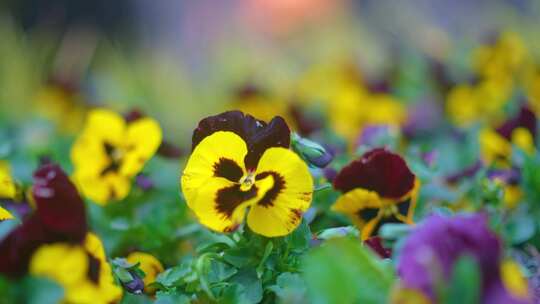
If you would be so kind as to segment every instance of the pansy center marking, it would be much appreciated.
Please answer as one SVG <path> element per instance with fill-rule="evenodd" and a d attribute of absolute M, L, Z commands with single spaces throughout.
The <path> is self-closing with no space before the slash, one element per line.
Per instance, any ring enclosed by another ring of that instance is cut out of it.
<path fill-rule="evenodd" d="M 240 179 L 240 190 L 242 191 L 246 191 L 250 190 L 255 183 L 255 176 L 254 172 L 250 171 Z"/>

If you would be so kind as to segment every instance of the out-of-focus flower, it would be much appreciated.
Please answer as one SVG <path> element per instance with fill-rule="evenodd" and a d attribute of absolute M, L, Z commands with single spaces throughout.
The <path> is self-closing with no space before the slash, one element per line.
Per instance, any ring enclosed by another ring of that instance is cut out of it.
<path fill-rule="evenodd" d="M 85 196 L 102 205 L 114 200 L 120 200 L 126 197 L 130 191 L 132 179 L 140 172 L 147 161 L 154 155 L 161 143 L 162 133 L 159 124 L 151 118 L 144 117 L 128 122 L 118 114 L 104 109 L 95 109 L 89 113 L 85 128 L 74 144 L 71 151 L 71 158 L 74 165 L 74 171 L 73 178 Z"/>
<path fill-rule="evenodd" d="M 540 66 L 531 66 L 525 74 L 523 82 L 524 88 L 526 92 L 528 104 L 535 113 L 536 115 L 540 115 Z"/>
<path fill-rule="evenodd" d="M 498 183 L 502 186 L 504 191 L 503 200 L 504 206 L 509 209 L 515 208 L 522 198 L 523 197 L 523 193 L 519 184 L 521 177 L 519 169 L 515 168 L 509 169 L 493 169 L 488 171 L 487 174 L 488 178 Z"/>
<path fill-rule="evenodd" d="M 139 263 L 139 268 L 145 273 L 145 277 L 143 279 L 144 284 L 144 288 L 147 293 L 152 293 L 155 291 L 148 286 L 155 282 L 157 275 L 164 271 L 163 266 L 159 260 L 152 255 L 144 252 L 132 252 L 127 256 L 126 260 L 130 263 L 135 264 Z"/>
<path fill-rule="evenodd" d="M 30 274 L 50 279 L 58 283 L 63 287 L 65 292 L 63 301 L 70 303 L 95 303 L 99 304 L 118 303 L 122 295 L 122 290 L 114 282 L 111 267 L 106 260 L 103 245 L 97 236 L 91 233 L 88 233 L 83 244 L 56 243 L 43 245 L 36 250 L 32 257 L 29 268 Z"/>
<path fill-rule="evenodd" d="M 461 127 L 467 127 L 477 122 L 488 122 L 500 120 L 504 116 L 503 107 L 509 100 L 512 90 L 512 83 L 508 78 L 502 79 L 485 79 L 474 85 L 464 84 L 459 85 L 452 88 L 447 97 L 446 110 L 452 122 Z"/>
<path fill-rule="evenodd" d="M 0 199 L 13 199 L 16 194 L 16 187 L 11 175 L 10 169 L 8 163 L 0 160 Z M 13 215 L 7 210 L 0 206 L 0 221 L 14 218 Z"/>
<path fill-rule="evenodd" d="M 49 164 L 41 167 L 34 174 L 33 196 L 37 207 L 36 211 L 23 221 L 23 224 L 14 230 L 0 242 L 0 273 L 15 277 L 22 275 L 27 271 L 30 257 L 39 246 L 46 243 L 61 242 L 80 243 L 85 239 L 87 232 L 87 222 L 84 204 L 75 187 L 64 172 L 56 165 Z"/>
<path fill-rule="evenodd" d="M 404 160 L 398 155 L 381 148 L 366 152 L 361 158 L 352 162 L 341 170 L 333 182 L 334 188 L 343 193 L 332 207 L 333 210 L 347 214 L 361 231 L 361 238 L 365 240 L 378 231 L 383 224 L 393 222 L 413 223 L 413 214 L 416 203 L 419 186 L 419 182 L 407 166 Z"/>
<path fill-rule="evenodd" d="M 382 93 L 371 93 L 359 87 L 351 87 L 338 92 L 336 96 L 332 98 L 329 104 L 329 121 L 335 131 L 340 135 L 352 142 L 360 133 L 363 127 L 370 125 L 386 125 L 398 127 L 405 123 L 407 116 L 406 107 L 396 99 L 390 95 Z"/>
<path fill-rule="evenodd" d="M 496 42 L 490 45 L 482 45 L 475 51 L 474 58 L 474 65 L 478 73 L 482 76 L 488 78 L 496 78 L 507 77 L 510 75 L 516 75 L 528 60 L 528 51 L 523 41 L 516 33 L 510 32 L 503 32 L 498 38 Z"/>
<path fill-rule="evenodd" d="M 291 120 L 287 112 L 288 104 L 282 99 L 277 98 L 253 84 L 247 84 L 236 91 L 230 104 L 230 109 L 236 109 L 265 121 L 269 121 L 276 116 L 282 116 L 289 124 Z"/>
<path fill-rule="evenodd" d="M 71 83 L 57 79 L 53 79 L 39 89 L 35 97 L 35 101 L 37 110 L 43 117 L 55 123 L 61 131 L 69 133 L 77 132 L 83 124 L 85 116 L 90 107 L 85 101 L 77 86 Z"/>
<path fill-rule="evenodd" d="M 201 223 L 211 229 L 220 232 L 229 232 L 234 230 L 243 222 L 248 206 L 247 224 L 255 233 L 270 237 L 286 235 L 295 229 L 300 223 L 303 214 L 310 206 L 313 189 L 313 181 L 307 166 L 298 155 L 288 149 L 290 142 L 290 130 L 282 117 L 275 117 L 268 124 L 238 111 L 231 111 L 203 119 L 193 133 L 193 150 L 181 178 L 181 185 L 188 207 L 193 210 Z"/>
<path fill-rule="evenodd" d="M 248 84 L 236 91 L 235 95 L 230 105 L 230 109 L 239 110 L 254 117 L 257 117 L 264 121 L 270 121 L 273 117 L 278 116 L 282 117 L 293 130 L 303 135 L 307 135 L 321 128 L 321 122 L 314 119 L 306 115 L 303 107 L 297 102 L 288 101 L 287 99 L 276 97 L 254 85 Z"/>
<path fill-rule="evenodd" d="M 418 226 L 405 240 L 398 262 L 398 273 L 402 280 L 401 282 L 405 288 L 421 292 L 432 300 L 437 300 L 436 287 L 450 279 L 454 265 L 460 257 L 467 255 L 472 257 L 478 264 L 481 277 L 481 303 L 528 303 L 528 294 L 519 293 L 528 287 L 518 286 L 520 282 L 514 278 L 514 269 L 504 269 L 501 273 L 501 243 L 495 234 L 489 229 L 486 216 L 479 214 L 461 215 L 451 217 L 444 217 L 436 215 L 431 216 Z"/>
<path fill-rule="evenodd" d="M 512 151 L 512 143 L 526 152 L 530 153 L 535 150 L 536 126 L 536 117 L 532 111 L 527 108 L 522 108 L 517 116 L 508 120 L 496 129 L 485 128 L 480 131 L 479 138 L 481 154 L 484 161 L 488 164 L 493 164 L 499 166 L 506 167 L 510 166 L 510 158 Z"/>
<path fill-rule="evenodd" d="M 390 303 L 393 304 L 432 304 L 432 301 L 422 293 L 416 290 L 398 287 L 393 290 L 391 294 Z"/>

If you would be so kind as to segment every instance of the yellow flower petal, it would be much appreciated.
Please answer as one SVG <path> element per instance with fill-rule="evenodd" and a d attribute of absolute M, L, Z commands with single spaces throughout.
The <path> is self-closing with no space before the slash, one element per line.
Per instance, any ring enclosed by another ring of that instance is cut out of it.
<path fill-rule="evenodd" d="M 500 264 L 501 276 L 504 287 L 514 296 L 518 298 L 527 298 L 529 295 L 528 285 L 527 281 L 523 275 L 519 265 L 511 259 L 506 259 Z"/>
<path fill-rule="evenodd" d="M 126 124 L 124 118 L 118 114 L 112 111 L 104 109 L 95 109 L 89 112 L 84 132 L 88 132 L 94 137 L 103 139 L 112 145 L 117 145 L 121 143 L 125 134 L 126 128 Z"/>
<path fill-rule="evenodd" d="M 510 157 L 512 149 L 511 144 L 503 137 L 494 131 L 490 129 L 485 128 L 480 131 L 479 135 L 480 151 L 483 159 L 489 164 L 495 163 L 504 166 L 508 165 L 508 158 Z"/>
<path fill-rule="evenodd" d="M 371 234 L 374 229 L 381 218 L 380 210 L 383 206 L 383 202 L 376 192 L 360 188 L 349 191 L 341 196 L 340 196 L 336 202 L 332 207 L 332 210 L 346 214 L 361 231 L 362 239 L 367 239 Z"/>
<path fill-rule="evenodd" d="M 127 128 L 126 138 L 123 144 L 126 149 L 125 155 L 122 160 L 122 164 L 120 170 L 120 174 L 127 176 L 135 176 L 142 168 L 146 162 L 148 160 L 152 157 L 159 147 L 162 140 L 162 132 L 158 123 L 154 120 L 150 118 L 142 118 L 130 123 Z"/>
<path fill-rule="evenodd" d="M 69 244 L 57 243 L 58 244 L 43 245 L 35 252 L 31 260 L 29 268 L 30 273 L 37 276 L 44 276 L 57 282 L 66 288 L 66 289 L 76 285 L 81 281 L 85 279 L 88 269 L 88 259 L 84 249 L 79 246 L 73 246 Z"/>
<path fill-rule="evenodd" d="M 255 205 L 251 206 L 248 216 L 247 222 L 250 228 L 257 233 L 269 237 L 283 236 L 290 233 L 300 224 L 303 212 L 307 210 L 311 204 L 313 188 L 313 182 L 312 177 L 306 164 L 300 158 L 296 153 L 284 148 L 270 148 L 264 152 L 259 162 L 257 169 L 257 176 L 263 178 L 255 183 L 259 190 L 259 194 L 260 198 Z M 271 178 L 272 184 L 263 185 L 262 182 L 268 181 Z"/>
<path fill-rule="evenodd" d="M 254 187 L 246 191 L 240 191 L 240 185 L 223 178 L 211 178 L 203 185 L 194 197 L 191 208 L 195 213 L 201 224 L 209 228 L 218 232 L 230 232 L 235 230 L 242 222 L 245 216 L 246 208 L 251 205 L 259 199 L 258 193 L 263 193 Z"/>
<path fill-rule="evenodd" d="M 533 153 L 535 148 L 534 139 L 530 131 L 525 128 L 521 127 L 514 129 L 511 135 L 511 140 L 513 144 L 520 148 L 524 151 L 528 153 Z"/>
<path fill-rule="evenodd" d="M 13 219 L 14 218 L 12 214 L 4 208 L 0 207 L 0 221 L 11 219 Z"/>
<path fill-rule="evenodd" d="M 9 166 L 7 163 L 8 162 L 0 161 L 0 198 L 8 198 L 10 199 L 15 197 L 16 193 L 16 187 L 14 182 L 11 176 L 11 174 Z"/>
<path fill-rule="evenodd" d="M 133 252 L 127 256 L 126 260 L 130 263 L 140 263 L 139 267 L 145 274 L 144 280 L 145 287 L 154 282 L 158 274 L 164 271 L 164 269 L 160 261 L 150 254 L 142 252 Z"/>
<path fill-rule="evenodd" d="M 219 131 L 205 138 L 197 145 L 189 159 L 183 173 L 181 180 L 181 188 L 188 205 L 192 210 L 198 190 L 216 175 L 216 168 L 222 160 L 226 160 L 228 163 L 240 168 L 242 175 L 245 174 L 244 163 L 244 158 L 247 153 L 247 147 L 245 142 L 239 136 L 232 132 Z M 210 196 L 212 191 L 206 188 L 205 194 Z M 225 181 L 222 181 L 221 186 L 226 185 Z"/>

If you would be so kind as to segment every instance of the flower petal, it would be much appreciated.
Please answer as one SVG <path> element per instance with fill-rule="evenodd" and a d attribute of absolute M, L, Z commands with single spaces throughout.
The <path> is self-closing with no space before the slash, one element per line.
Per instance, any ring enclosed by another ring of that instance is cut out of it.
<path fill-rule="evenodd" d="M 251 205 L 257 198 L 257 188 L 253 187 L 247 191 L 240 191 L 240 185 L 223 178 L 211 178 L 205 181 L 191 198 L 191 202 L 189 206 L 194 212 L 201 224 L 213 230 L 220 232 L 230 232 L 235 230 L 242 222 L 244 218 L 247 206 Z"/>
<path fill-rule="evenodd" d="M 250 228 L 257 233 L 269 237 L 283 236 L 290 233 L 300 224 L 303 212 L 307 210 L 311 204 L 313 189 L 313 180 L 306 164 L 300 158 L 296 153 L 284 148 L 270 148 L 262 155 L 257 169 L 256 184 L 260 189 L 259 193 L 260 197 L 255 205 L 251 206 L 248 216 L 247 222 Z M 269 179 L 272 181 L 271 187 L 263 186 L 262 183 L 267 183 Z"/>
<path fill-rule="evenodd" d="M 125 145 L 127 146 L 127 150 L 122 162 L 120 169 L 121 174 L 127 176 L 131 177 L 139 173 L 146 162 L 148 160 L 153 156 L 161 144 L 162 138 L 162 132 L 158 123 L 154 120 L 150 118 L 142 118 L 128 124 Z"/>
<path fill-rule="evenodd" d="M 384 149 L 375 149 L 366 153 L 359 159 L 352 162 L 341 170 L 334 181 L 334 187 L 339 190 L 345 193 L 355 188 L 361 188 L 377 192 L 383 198 L 389 198 L 398 199 L 408 194 L 414 187 L 415 176 L 410 170 L 404 160 L 397 154 L 388 151 Z"/>
<path fill-rule="evenodd" d="M 205 137 L 195 148 L 186 165 L 181 180 L 182 191 L 189 207 L 192 208 L 196 196 L 201 187 L 214 177 L 219 177 L 227 179 L 233 179 L 244 174 L 243 163 L 244 158 L 247 153 L 247 146 L 243 139 L 239 136 L 232 132 L 217 131 L 210 136 Z"/>
<path fill-rule="evenodd" d="M 32 189 L 32 193 L 37 206 L 37 215 L 41 220 L 45 228 L 50 231 L 63 236 L 65 240 L 74 241 L 80 241 L 84 239 L 87 231 L 87 225 L 85 205 L 76 188 L 59 166 L 51 164 L 47 164 L 38 169 L 34 174 L 34 185 Z"/>
<path fill-rule="evenodd" d="M 362 239 L 365 240 L 371 235 L 380 220 L 380 213 L 379 211 L 383 204 L 380 197 L 376 192 L 358 188 L 353 190 L 352 190 L 339 197 L 335 204 L 332 206 L 332 210 L 346 214 L 350 217 L 353 222 L 361 231 Z"/>
<path fill-rule="evenodd" d="M 245 164 L 248 169 L 254 169 L 265 150 L 271 147 L 283 147 L 288 148 L 290 144 L 290 130 L 284 119 L 278 116 L 274 117 L 268 124 L 249 115 L 238 111 L 229 111 L 217 115 L 208 117 L 200 121 L 199 125 L 194 131 L 192 139 L 192 149 L 194 150 L 199 143 L 206 137 L 218 131 L 228 131 L 233 132 L 242 138 L 246 143 L 249 152 L 245 159 Z"/>

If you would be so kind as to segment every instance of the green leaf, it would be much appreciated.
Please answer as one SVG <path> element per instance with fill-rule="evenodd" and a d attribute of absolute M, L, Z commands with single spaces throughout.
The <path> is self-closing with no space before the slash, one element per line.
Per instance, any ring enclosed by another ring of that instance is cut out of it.
<path fill-rule="evenodd" d="M 155 303 L 148 296 L 142 295 L 136 295 L 129 293 L 125 293 L 122 298 L 121 302 L 119 303 L 124 304 L 148 304 Z"/>
<path fill-rule="evenodd" d="M 247 269 L 242 269 L 235 275 L 230 279 L 230 282 L 239 286 L 240 286 L 240 290 L 235 290 L 242 292 L 236 303 L 258 303 L 262 300 L 263 292 L 262 284 L 256 273 L 254 269 L 249 268 Z"/>
<path fill-rule="evenodd" d="M 289 235 L 285 237 L 289 245 L 293 251 L 300 251 L 300 252 L 309 248 L 309 245 L 312 238 L 312 234 L 309 226 L 305 220 L 302 220 L 301 224 Z"/>
<path fill-rule="evenodd" d="M 513 216 L 505 226 L 506 232 L 512 244 L 519 244 L 523 243 L 527 241 L 533 237 L 536 231 L 536 223 L 532 216 L 528 214 L 518 214 L 515 216 Z"/>
<path fill-rule="evenodd" d="M 267 245 L 266 245 L 264 253 L 256 270 L 258 278 L 261 278 L 263 273 L 264 273 L 265 267 L 265 263 L 268 258 L 272 252 L 273 248 L 274 248 L 273 243 L 272 241 L 268 241 Z"/>
<path fill-rule="evenodd" d="M 390 289 L 395 280 L 395 276 L 390 267 L 372 254 L 369 250 L 364 248 L 358 239 L 349 238 L 330 239 L 319 247 L 308 253 L 303 262 L 303 277 L 307 284 L 310 301 L 316 303 L 386 303 Z"/>
<path fill-rule="evenodd" d="M 318 233 L 317 238 L 321 240 L 325 240 L 338 237 L 351 236 L 358 236 L 359 234 L 358 229 L 352 226 L 345 226 L 343 227 L 337 227 L 325 229 Z"/>
<path fill-rule="evenodd" d="M 174 293 L 170 293 L 158 292 L 156 295 L 156 300 L 153 304 L 188 304 L 192 302 L 190 300 L 186 295 Z"/>
<path fill-rule="evenodd" d="M 443 291 L 445 300 L 442 302 L 445 303 L 452 304 L 456 303 L 463 304 L 472 304 L 479 303 L 480 297 L 481 280 L 479 268 L 475 260 L 469 256 L 461 256 L 455 264 L 453 270 L 451 279 L 447 290 Z"/>
<path fill-rule="evenodd" d="M 62 287 L 56 283 L 51 281 L 47 279 L 34 277 L 29 277 L 24 280 L 22 284 L 24 292 L 23 296 L 24 298 L 24 303 L 31 304 L 54 304 L 59 303 L 64 296 L 64 292 Z"/>
<path fill-rule="evenodd" d="M 191 265 L 188 263 L 181 263 L 183 264 L 168 269 L 158 275 L 156 279 L 156 282 L 165 286 L 168 287 L 180 285 L 182 280 L 192 272 Z"/>
<path fill-rule="evenodd" d="M 285 303 L 295 303 L 306 302 L 305 300 L 306 286 L 304 281 L 299 274 L 291 273 L 287 272 L 281 274 L 277 277 L 276 284 L 268 287 L 269 290 L 273 291 L 276 295 L 280 302 Z"/>
<path fill-rule="evenodd" d="M 209 262 L 208 278 L 208 282 L 210 283 L 214 283 L 224 281 L 226 280 L 232 276 L 237 273 L 237 270 L 233 267 L 226 263 L 221 262 L 217 260 L 214 259 Z"/>

